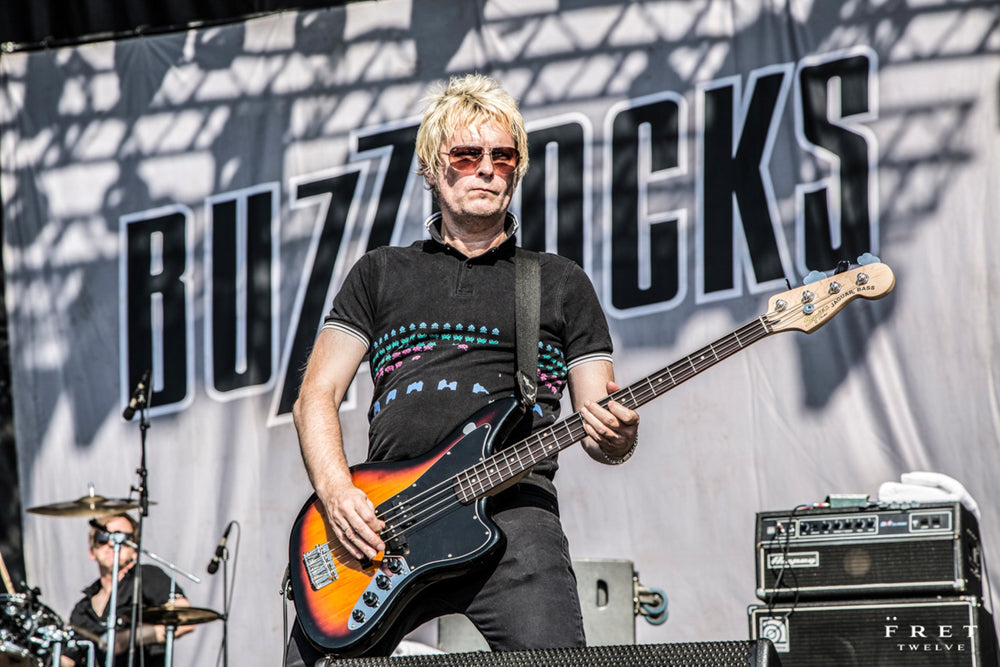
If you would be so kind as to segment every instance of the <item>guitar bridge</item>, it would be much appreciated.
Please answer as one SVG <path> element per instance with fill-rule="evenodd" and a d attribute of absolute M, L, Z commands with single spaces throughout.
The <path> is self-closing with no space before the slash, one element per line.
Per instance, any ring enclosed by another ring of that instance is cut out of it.
<path fill-rule="evenodd" d="M 317 545 L 303 555 L 303 559 L 311 586 L 314 590 L 318 590 L 330 584 L 338 578 L 335 562 L 330 550 L 329 543 Z"/>

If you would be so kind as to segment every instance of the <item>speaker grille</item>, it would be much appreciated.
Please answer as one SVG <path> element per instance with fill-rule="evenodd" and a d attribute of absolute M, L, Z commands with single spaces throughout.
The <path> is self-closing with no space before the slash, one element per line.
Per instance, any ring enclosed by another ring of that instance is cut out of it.
<path fill-rule="evenodd" d="M 795 605 L 758 606 L 750 608 L 751 636 L 772 639 L 784 667 L 996 667 L 996 636 L 991 616 L 984 610 L 976 597 L 956 598 L 917 598 L 902 600 L 870 600 L 802 603 Z"/>
<path fill-rule="evenodd" d="M 476 666 L 493 667 L 606 667 L 662 666 L 669 667 L 708 667 L 753 666 L 768 667 L 780 664 L 769 640 L 762 640 L 602 646 L 575 649 L 539 649 L 530 651 L 461 653 L 423 656 L 399 656 L 388 658 L 361 658 L 327 661 L 329 665 L 360 667 L 472 667 Z"/>

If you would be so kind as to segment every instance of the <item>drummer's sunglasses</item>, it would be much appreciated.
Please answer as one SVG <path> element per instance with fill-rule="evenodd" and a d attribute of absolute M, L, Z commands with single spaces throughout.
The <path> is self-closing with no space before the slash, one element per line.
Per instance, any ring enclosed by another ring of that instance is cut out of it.
<path fill-rule="evenodd" d="M 94 540 L 95 546 L 101 546 L 108 543 L 111 539 L 110 533 L 98 529 L 94 536 Z M 132 541 L 135 533 L 127 532 L 124 535 L 126 540 Z"/>
<path fill-rule="evenodd" d="M 449 165 L 460 172 L 470 172 L 477 169 L 484 155 L 488 149 L 493 168 L 496 172 L 504 176 L 510 174 L 517 166 L 519 154 L 515 147 L 489 147 L 470 145 L 460 145 L 452 148 L 446 153 L 449 157 Z"/>

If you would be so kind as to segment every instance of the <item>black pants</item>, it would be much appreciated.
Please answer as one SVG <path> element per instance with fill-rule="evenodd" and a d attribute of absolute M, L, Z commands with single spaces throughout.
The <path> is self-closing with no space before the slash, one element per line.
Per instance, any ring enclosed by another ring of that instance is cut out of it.
<path fill-rule="evenodd" d="M 494 651 L 506 651 L 561 647 L 580 647 L 586 645 L 579 599 L 566 540 L 558 516 L 553 511 L 529 504 L 525 506 L 512 505 L 495 513 L 494 519 L 506 537 L 506 545 L 495 563 L 465 577 L 441 582 L 425 590 L 418 602 L 423 612 L 409 622 L 391 630 L 386 637 L 366 655 L 389 655 L 407 633 L 422 623 L 444 614 L 459 613 L 466 615 L 480 631 Z M 325 655 L 314 648 L 296 621 L 289 642 L 286 667 L 311 666 Z"/>

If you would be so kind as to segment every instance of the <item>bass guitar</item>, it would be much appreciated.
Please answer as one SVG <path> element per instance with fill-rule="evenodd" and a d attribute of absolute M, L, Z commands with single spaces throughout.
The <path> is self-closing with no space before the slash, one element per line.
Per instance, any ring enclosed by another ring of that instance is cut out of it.
<path fill-rule="evenodd" d="M 312 642 L 326 652 L 348 657 L 361 654 L 383 638 L 392 624 L 413 613 L 422 591 L 432 583 L 472 571 L 502 543 L 502 535 L 486 510 L 486 498 L 522 476 L 529 468 L 585 437 L 582 415 L 575 414 L 502 449 L 505 435 L 524 413 L 517 399 L 497 400 L 462 422 L 452 435 L 421 458 L 400 462 L 365 463 L 351 468 L 354 483 L 368 495 L 386 526 L 380 534 L 387 548 L 374 559 L 355 560 L 339 543 L 326 521 L 322 505 L 313 493 L 294 521 L 289 540 L 290 581 L 299 623 Z M 764 337 L 792 329 L 811 334 L 854 299 L 879 299 L 893 290 L 895 279 L 889 267 L 872 258 L 872 262 L 836 274 L 772 296 L 765 314 L 694 353 L 604 398 L 634 410 Z"/>

